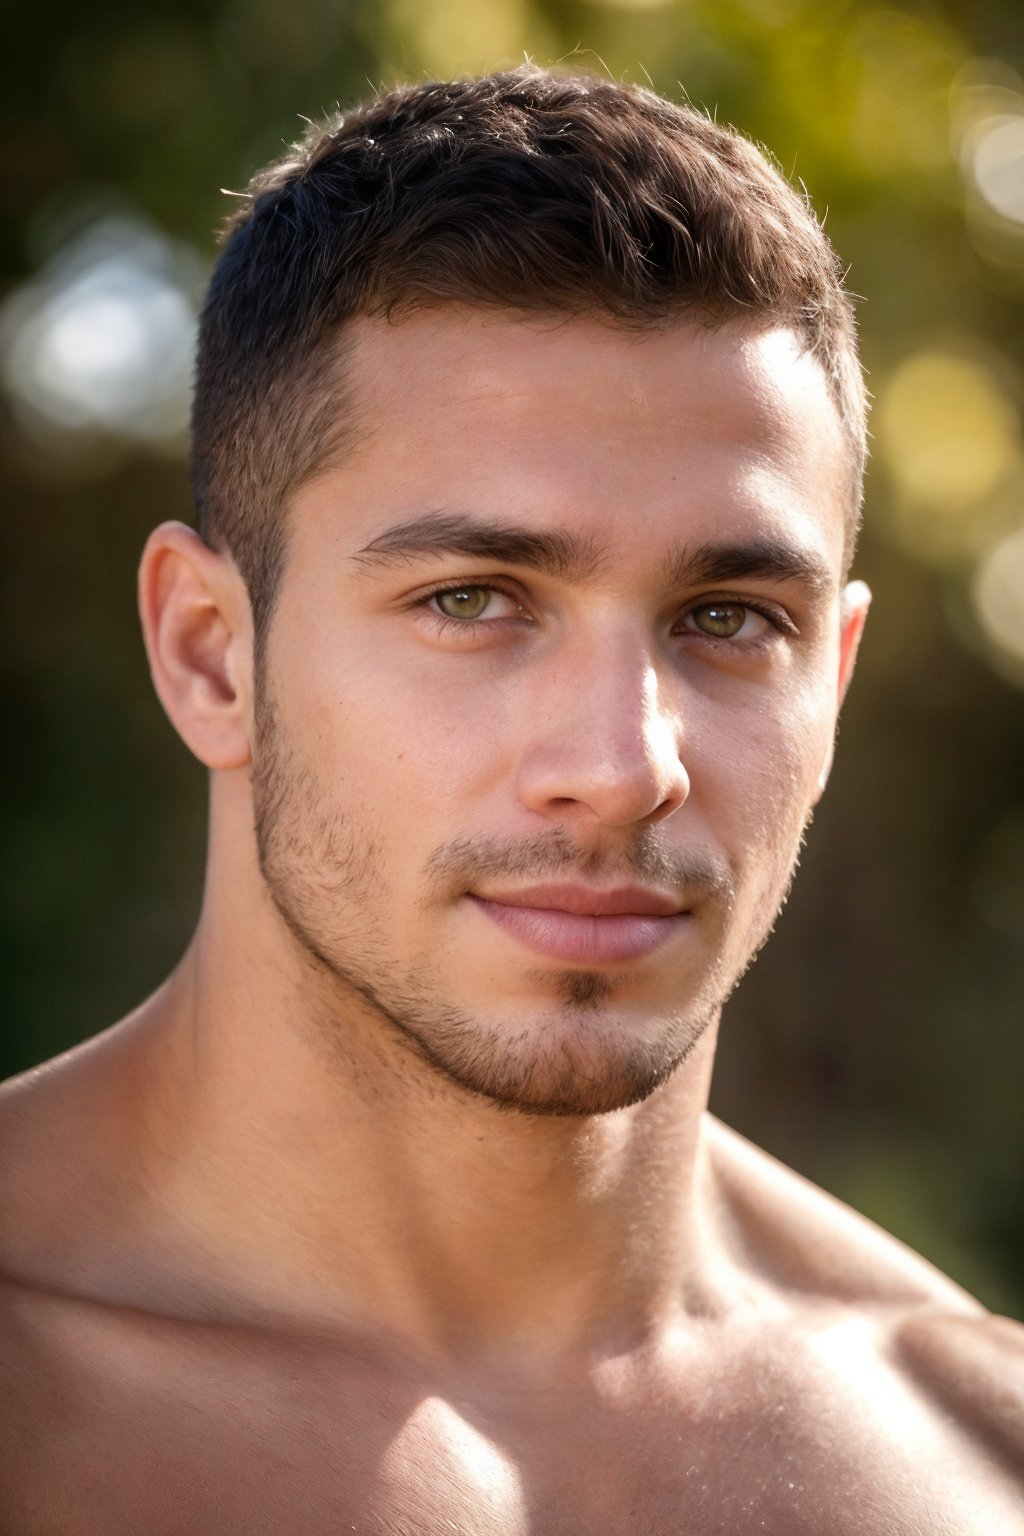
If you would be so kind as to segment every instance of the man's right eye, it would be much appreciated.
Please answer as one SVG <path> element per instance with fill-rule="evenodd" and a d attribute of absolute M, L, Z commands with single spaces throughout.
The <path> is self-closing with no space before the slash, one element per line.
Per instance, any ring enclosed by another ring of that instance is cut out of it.
<path fill-rule="evenodd" d="M 432 600 L 441 614 L 450 619 L 461 620 L 473 620 L 482 617 L 490 605 L 494 594 L 491 588 L 480 586 L 463 586 L 444 590 L 433 594 Z"/>
<path fill-rule="evenodd" d="M 492 583 L 481 582 L 458 584 L 436 589 L 418 600 L 418 606 L 424 607 L 442 621 L 469 626 L 478 620 L 496 624 L 504 620 L 525 618 L 525 611 L 515 595 Z"/>

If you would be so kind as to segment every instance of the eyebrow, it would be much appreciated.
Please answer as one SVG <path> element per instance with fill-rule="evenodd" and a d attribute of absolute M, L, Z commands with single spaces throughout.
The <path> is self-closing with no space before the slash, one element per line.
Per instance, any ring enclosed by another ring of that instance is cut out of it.
<path fill-rule="evenodd" d="M 594 575 L 605 562 L 605 557 L 594 539 L 560 530 L 538 531 L 470 515 L 433 511 L 388 528 L 350 557 L 357 563 L 371 567 L 386 566 L 438 555 L 460 555 L 535 569 L 564 580 L 580 581 Z M 814 550 L 766 535 L 742 542 L 681 545 L 670 553 L 663 566 L 667 587 L 725 583 L 747 579 L 792 582 L 819 596 L 832 588 L 832 573 L 826 560 Z"/>
<path fill-rule="evenodd" d="M 671 553 L 665 563 L 666 585 L 719 584 L 750 579 L 779 581 L 797 584 L 813 595 L 823 595 L 832 589 L 834 579 L 832 570 L 823 556 L 808 547 L 765 536 L 738 543 L 709 543 L 681 546 Z"/>
<path fill-rule="evenodd" d="M 528 567 L 565 580 L 581 580 L 596 573 L 603 558 L 594 540 L 559 530 L 541 532 L 465 514 L 431 512 L 385 530 L 351 558 L 364 565 L 386 565 L 438 554 L 461 555 Z"/>

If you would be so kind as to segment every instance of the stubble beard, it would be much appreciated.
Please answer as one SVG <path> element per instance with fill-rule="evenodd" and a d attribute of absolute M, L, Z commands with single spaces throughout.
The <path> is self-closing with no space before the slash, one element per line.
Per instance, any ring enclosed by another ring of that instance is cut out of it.
<path fill-rule="evenodd" d="M 487 1019 L 458 1006 L 445 992 L 425 955 L 401 970 L 390 953 L 383 915 L 380 848 L 371 834 L 325 808 L 331 804 L 314 771 L 288 744 L 271 698 L 258 689 L 252 791 L 258 863 L 273 905 L 305 957 L 328 983 L 335 1031 L 351 1028 L 353 993 L 384 1026 L 392 1039 L 447 1082 L 511 1112 L 534 1116 L 583 1117 L 604 1114 L 645 1100 L 682 1065 L 720 1013 L 723 1003 L 767 937 L 792 875 L 773 896 L 768 915 L 731 967 L 723 961 L 724 939 L 735 897 L 731 873 L 723 861 L 700 854 L 671 854 L 654 827 L 641 828 L 626 854 L 583 854 L 568 834 L 557 828 L 537 838 L 514 840 L 457 838 L 439 847 L 428 862 L 427 885 L 439 901 L 469 890 L 480 876 L 605 878 L 622 873 L 699 897 L 704 921 L 717 923 L 717 956 L 690 997 L 638 1024 L 615 1003 L 627 978 L 571 968 L 544 979 L 553 1001 L 529 1019 Z"/>

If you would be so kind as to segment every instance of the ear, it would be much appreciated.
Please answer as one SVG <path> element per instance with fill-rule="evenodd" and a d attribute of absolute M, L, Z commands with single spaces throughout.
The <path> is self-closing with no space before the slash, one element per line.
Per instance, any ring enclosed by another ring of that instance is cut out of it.
<path fill-rule="evenodd" d="M 153 683 L 168 717 L 192 753 L 210 769 L 234 769 L 246 766 L 250 759 L 249 729 L 251 692 L 252 620 L 245 584 L 231 560 L 208 547 L 195 531 L 176 521 L 160 525 L 147 540 L 139 571 L 139 608 Z"/>
<path fill-rule="evenodd" d="M 854 581 L 845 587 L 840 600 L 840 623 L 841 627 L 837 678 L 836 721 L 851 680 L 871 600 L 871 592 L 864 582 Z M 834 733 L 818 780 L 816 800 L 823 794 L 830 774 L 834 756 L 835 737 Z"/>

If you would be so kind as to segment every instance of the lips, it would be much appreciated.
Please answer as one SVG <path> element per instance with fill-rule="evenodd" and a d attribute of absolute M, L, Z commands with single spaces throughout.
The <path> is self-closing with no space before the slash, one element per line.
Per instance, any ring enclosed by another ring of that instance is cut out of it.
<path fill-rule="evenodd" d="M 673 898 L 637 887 L 623 887 L 602 891 L 582 886 L 557 884 L 483 894 L 471 893 L 471 899 L 483 914 L 526 947 L 543 956 L 570 964 L 609 967 L 640 960 L 680 933 L 691 914 Z"/>

